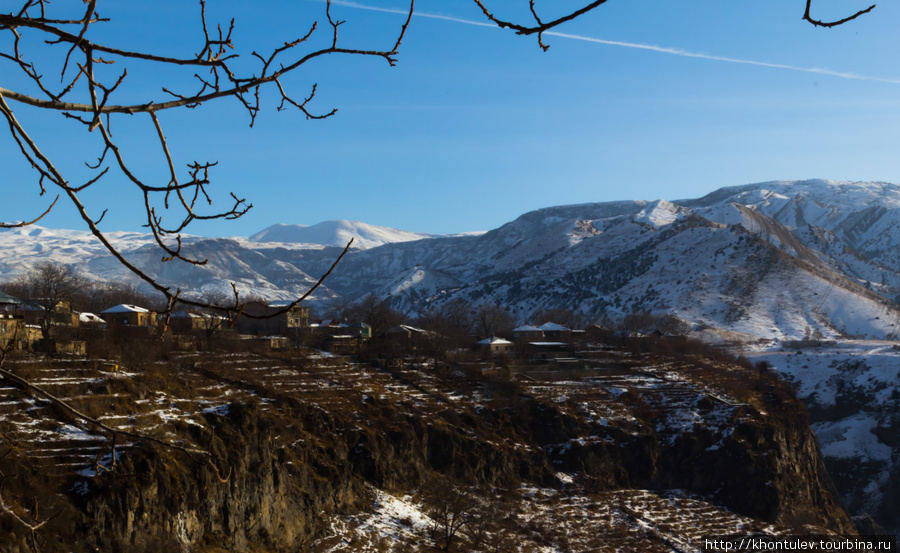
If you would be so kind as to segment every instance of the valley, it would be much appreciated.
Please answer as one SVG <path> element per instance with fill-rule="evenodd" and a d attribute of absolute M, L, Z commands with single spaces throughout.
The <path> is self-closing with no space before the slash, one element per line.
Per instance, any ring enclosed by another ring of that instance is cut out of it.
<path fill-rule="evenodd" d="M 210 262 L 204 266 L 160 262 L 149 235 L 123 232 L 109 234 L 127 257 L 163 283 L 197 294 L 230 293 L 232 282 L 242 296 L 281 302 L 301 295 L 328 269 L 351 236 L 355 245 L 308 304 L 323 314 L 336 305 L 373 301 L 416 319 L 457 306 L 502 306 L 521 324 L 548 310 L 571 310 L 583 320 L 612 326 L 635 313 L 675 316 L 692 337 L 724 346 L 755 364 L 764 362 L 786 381 L 805 405 L 826 466 L 847 509 L 856 517 L 870 517 L 890 532 L 900 531 L 896 501 L 900 468 L 898 343 L 900 272 L 896 232 L 900 216 L 900 186 L 884 183 L 813 181 L 763 183 L 725 188 L 698 199 L 614 202 L 553 207 L 533 211 L 489 232 L 447 236 L 412 233 L 344 220 L 307 227 L 277 224 L 248 238 L 183 237 L 185 250 Z M 717 451 L 738 419 L 771 411 L 767 398 L 758 404 L 710 389 L 710 384 L 655 360 L 624 379 L 614 377 L 540 383 L 517 379 L 514 396 L 552 407 L 553 415 L 576 426 L 555 428 L 557 442 L 540 441 L 508 420 L 515 432 L 503 477 L 519 514 L 530 504 L 520 498 L 539 496 L 575 512 L 604 498 L 608 533 L 676 540 L 656 523 L 677 515 L 642 516 L 664 503 L 728 510 L 732 529 L 785 522 L 767 508 L 752 512 L 729 503 L 698 475 L 685 481 L 660 477 L 658 461 L 666 458 L 674 471 L 685 451 Z M 163 421 L 146 427 L 180 440 L 228 405 L 248 403 L 265 414 L 277 400 L 308 409 L 354 409 L 357 401 L 390 411 L 390 421 L 434 418 L 457 403 L 475 420 L 496 401 L 485 393 L 498 383 L 443 373 L 420 359 L 416 368 L 301 362 L 216 358 L 219 368 L 196 371 L 204 360 L 168 359 L 161 370 L 175 371 L 199 399 L 177 399 L 181 391 L 142 392 L 132 407 L 114 399 L 110 416 L 131 421 Z M 401 533 L 423 538 L 425 500 L 420 488 L 385 485 L 384 462 L 369 459 L 347 500 L 313 531 L 321 551 L 338 551 L 326 535 L 388 542 Z M 89 279 L 136 283 L 87 233 L 34 227 L 0 230 L 0 277 L 8 281 L 43 260 L 64 264 Z M 146 378 L 141 371 L 126 371 L 129 376 L 71 372 L 63 367 L 34 368 L 51 387 L 63 384 L 40 371 L 67 373 L 73 399 L 105 393 L 119 384 Z M 40 400 L 26 406 L 4 399 L 19 432 L 48 432 L 28 439 L 57 442 L 61 451 L 82 439 L 77 428 L 38 425 Z M 652 435 L 652 448 L 620 464 L 654 462 L 642 469 L 583 464 L 612 454 L 604 447 L 612 432 L 614 442 L 631 432 Z M 526 451 L 543 455 L 539 478 L 509 479 Z M 85 452 L 76 462 L 102 458 L 104 439 L 87 433 Z M 336 450 L 344 471 L 355 465 L 344 445 Z M 426 464 L 416 468 L 414 481 L 422 483 L 428 471 L 447 469 Z M 231 388 L 235 382 L 252 383 L 250 396 Z M 552 520 L 550 513 L 533 511 L 527 520 Z M 417 433 L 414 446 L 427 457 L 427 447 Z M 381 446 L 409 431 L 376 438 Z M 462 457 L 465 473 L 480 464 Z M 220 368 L 227 368 L 230 380 L 216 381 Z M 557 537 L 579 531 L 554 526 Z M 103 382 L 103 391 L 92 390 L 93 382 Z M 683 530 L 699 521 L 679 522 Z"/>

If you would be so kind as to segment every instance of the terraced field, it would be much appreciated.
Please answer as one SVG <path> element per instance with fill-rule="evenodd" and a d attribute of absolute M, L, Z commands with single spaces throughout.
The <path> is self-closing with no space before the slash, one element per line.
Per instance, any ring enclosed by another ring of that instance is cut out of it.
<path fill-rule="evenodd" d="M 351 428 L 371 428 L 381 423 L 368 417 L 365 406 L 375 402 L 430 422 L 453 412 L 476 418 L 494 406 L 494 390 L 478 378 L 435 369 L 429 364 L 410 362 L 382 368 L 351 363 L 337 357 L 282 358 L 245 354 L 214 356 L 187 355 L 171 359 L 164 365 L 137 370 L 95 361 L 9 361 L 6 367 L 103 425 L 121 432 L 115 440 L 98 425 L 70 416 L 42 395 L 10 385 L 0 386 L 0 455 L 28 465 L 37 473 L 65 477 L 76 493 L 104 472 L 114 470 L 115 461 L 149 437 L 180 447 L 190 427 L 206 428 L 208 414 L 227 413 L 235 404 L 254 403 L 263 411 L 280 412 L 289 398 L 328 413 L 350 414 Z M 476 538 L 461 529 L 460 536 L 475 551 L 561 552 L 566 551 L 699 551 L 703 537 L 758 533 L 779 534 L 790 530 L 731 512 L 710 499 L 681 490 L 608 489 L 592 491 L 591 480 L 579 473 L 558 471 L 553 487 L 524 482 L 514 489 L 472 491 L 479 505 L 491 505 L 501 525 L 486 526 Z M 736 411 L 749 406 L 720 386 L 692 377 L 690 364 L 641 362 L 633 358 L 628 370 L 604 375 L 599 369 L 582 378 L 522 377 L 514 384 L 519 395 L 557 406 L 561 414 L 596 430 L 613 427 L 627 435 L 652 432 L 661 444 L 672 444 L 681 434 L 702 428 L 723 433 Z M 328 515 L 324 534 L 312 547 L 318 553 L 381 551 L 431 551 L 439 525 L 423 489 L 378 489 L 371 483 L 369 507 L 359 512 Z M 611 439 L 605 434 L 588 434 L 554 444 L 506 443 L 514 448 L 560 458 L 570 446 L 590 447 L 591 442 Z M 471 437 L 499 447 L 506 437 L 480 435 L 473 431 Z M 286 437 L 293 447 L 304 447 L 303 440 Z"/>

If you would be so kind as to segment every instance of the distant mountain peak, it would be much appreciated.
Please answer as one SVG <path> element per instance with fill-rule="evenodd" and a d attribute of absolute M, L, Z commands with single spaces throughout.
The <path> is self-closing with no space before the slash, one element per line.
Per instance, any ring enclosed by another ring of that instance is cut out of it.
<path fill-rule="evenodd" d="M 253 242 L 275 242 L 297 244 L 312 244 L 343 247 L 353 238 L 353 249 L 368 249 L 387 244 L 433 238 L 438 235 L 413 232 L 367 224 L 359 221 L 341 220 L 329 220 L 310 226 L 295 224 L 275 224 L 249 237 Z"/>

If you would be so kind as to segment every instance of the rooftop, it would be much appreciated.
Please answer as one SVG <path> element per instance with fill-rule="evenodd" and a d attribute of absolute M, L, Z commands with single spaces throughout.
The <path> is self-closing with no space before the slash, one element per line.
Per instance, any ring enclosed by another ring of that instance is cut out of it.
<path fill-rule="evenodd" d="M 131 313 L 149 313 L 149 310 L 144 308 L 133 305 L 127 304 L 120 304 L 115 306 L 101 312 L 101 314 Z"/>
<path fill-rule="evenodd" d="M 476 343 L 483 345 L 498 345 L 511 344 L 513 343 L 502 338 L 496 337 L 492 337 L 484 339 Z"/>
<path fill-rule="evenodd" d="M 22 305 L 22 301 L 7 294 L 1 291 L 0 292 L 0 304 Z"/>
<path fill-rule="evenodd" d="M 544 331 L 566 331 L 571 329 L 564 326 L 551 322 L 547 322 L 543 324 L 538 328 Z"/>

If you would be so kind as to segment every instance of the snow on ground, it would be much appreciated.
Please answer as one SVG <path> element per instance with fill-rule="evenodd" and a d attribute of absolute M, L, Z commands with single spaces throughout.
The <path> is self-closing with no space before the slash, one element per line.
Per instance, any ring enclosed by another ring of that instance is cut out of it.
<path fill-rule="evenodd" d="M 870 460 L 889 461 L 893 452 L 890 447 L 878 441 L 873 431 L 879 423 L 870 414 L 861 413 L 835 422 L 822 422 L 811 425 L 820 441 L 824 444 L 823 451 L 828 457 L 845 458 L 863 457 Z"/>
<path fill-rule="evenodd" d="M 885 496 L 884 486 L 890 474 L 900 471 L 900 448 L 881 441 L 885 435 L 895 435 L 900 411 L 900 342 L 886 341 L 842 340 L 821 346 L 783 349 L 778 344 L 743 353 L 754 362 L 767 361 L 788 380 L 794 383 L 799 397 L 803 399 L 811 413 L 812 429 L 816 434 L 827 462 L 839 463 L 844 479 L 857 481 L 855 489 L 842 489 L 846 503 L 857 505 L 856 509 L 876 513 L 882 504 L 892 500 Z"/>
<path fill-rule="evenodd" d="M 648 224 L 656 228 L 671 224 L 684 216 L 684 210 L 666 200 L 658 200 L 648 205 L 644 210 L 634 216 L 635 221 L 641 223 Z"/>
<path fill-rule="evenodd" d="M 266 401 L 265 390 L 286 393 L 323 409 L 354 409 L 373 398 L 390 403 L 410 402 L 423 416 L 467 405 L 476 412 L 485 399 L 479 391 L 448 389 L 433 377 L 433 370 L 418 366 L 386 372 L 361 365 L 339 363 L 297 367 L 274 359 L 232 354 L 214 362 L 218 371 L 255 383 L 256 392 L 241 392 L 192 370 L 177 373 L 182 383 L 170 392 L 148 391 L 144 398 L 117 404 L 115 411 L 98 416 L 103 421 L 118 428 L 135 428 L 168 439 L 177 438 L 176 430 L 212 414 L 224 415 L 232 403 L 246 401 L 255 393 L 263 409 L 278 409 L 277 402 Z M 530 487 L 520 489 L 512 512 L 517 513 L 511 533 L 517 551 L 524 553 L 560 553 L 564 551 L 670 551 L 665 544 L 678 542 L 682 551 L 699 551 L 694 541 L 705 533 L 713 535 L 765 528 L 698 498 L 688 497 L 676 490 L 667 493 L 624 490 L 593 495 L 578 495 L 581 483 L 577 474 L 559 474 L 562 491 Z M 666 412 L 658 431 L 673 435 L 699 424 L 721 428 L 734 408 L 726 397 L 700 418 L 696 401 L 712 393 L 699 383 L 686 381 L 675 365 L 641 366 L 634 373 L 565 381 L 524 383 L 532 394 L 556 401 L 563 412 L 570 409 L 603 425 L 620 425 L 627 429 L 627 413 L 615 398 L 627 390 Z M 414 495 L 399 495 L 372 489 L 369 511 L 345 516 L 331 515 L 327 522 L 330 532 L 312 549 L 319 553 L 400 551 L 429 551 L 433 522 L 428 518 L 417 490 L 403 490 Z M 111 464 L 109 440 L 48 420 L 48 427 L 31 430 L 26 409 L 43 408 L 31 397 L 11 389 L 7 394 L 19 404 L 0 417 L 17 426 L 16 434 L 34 443 L 41 460 L 62 473 L 77 472 L 87 480 L 96 474 L 96 467 Z M 101 372 L 86 367 L 68 369 L 81 383 L 68 399 L 87 396 Z M 73 386 L 73 382 L 50 382 L 60 377 L 57 365 L 33 375 L 53 386 Z M 121 379 L 123 374 L 101 373 L 110 385 Z M 179 358 L 184 367 L 193 366 L 191 355 Z M 74 493 L 83 493 L 89 483 L 73 488 Z M 127 450 L 129 444 L 117 444 L 116 453 Z M 583 443 L 600 437 L 587 435 L 579 439 Z M 179 390 L 190 391 L 191 398 L 177 395 Z M 574 440 L 560 443 L 559 447 L 574 446 Z M 196 363 L 211 362 L 197 355 Z M 127 373 L 137 381 L 141 373 Z"/>
<path fill-rule="evenodd" d="M 571 551 L 617 552 L 622 551 L 671 552 L 674 546 L 684 553 L 700 553 L 706 536 L 762 534 L 777 535 L 781 529 L 730 512 L 680 490 L 659 491 L 623 490 L 586 495 L 528 485 L 508 492 L 502 510 L 504 525 L 486 536 L 494 545 L 465 549 L 473 552 L 501 550 L 522 553 L 561 553 Z M 422 552 L 434 550 L 430 534 L 434 524 L 422 502 L 411 495 L 397 496 L 372 488 L 369 512 L 353 515 L 330 515 L 326 535 L 313 545 L 314 553 L 372 553 L 386 551 Z"/>
<path fill-rule="evenodd" d="M 753 361 L 765 360 L 796 384 L 798 395 L 803 398 L 815 396 L 815 403 L 824 406 L 834 405 L 839 388 L 848 384 L 872 396 L 873 408 L 890 400 L 900 380 L 900 342 L 886 341 L 844 340 L 818 348 L 783 349 L 780 343 L 772 343 L 758 351 L 744 352 Z"/>
<path fill-rule="evenodd" d="M 325 537 L 318 540 L 313 550 L 317 553 L 333 553 L 344 552 L 365 553 L 378 553 L 395 550 L 398 545 L 426 544 L 433 522 L 423 511 L 421 505 L 410 496 L 397 497 L 377 488 L 370 488 L 372 502 L 369 512 L 348 516 L 333 516 L 329 519 Z"/>

